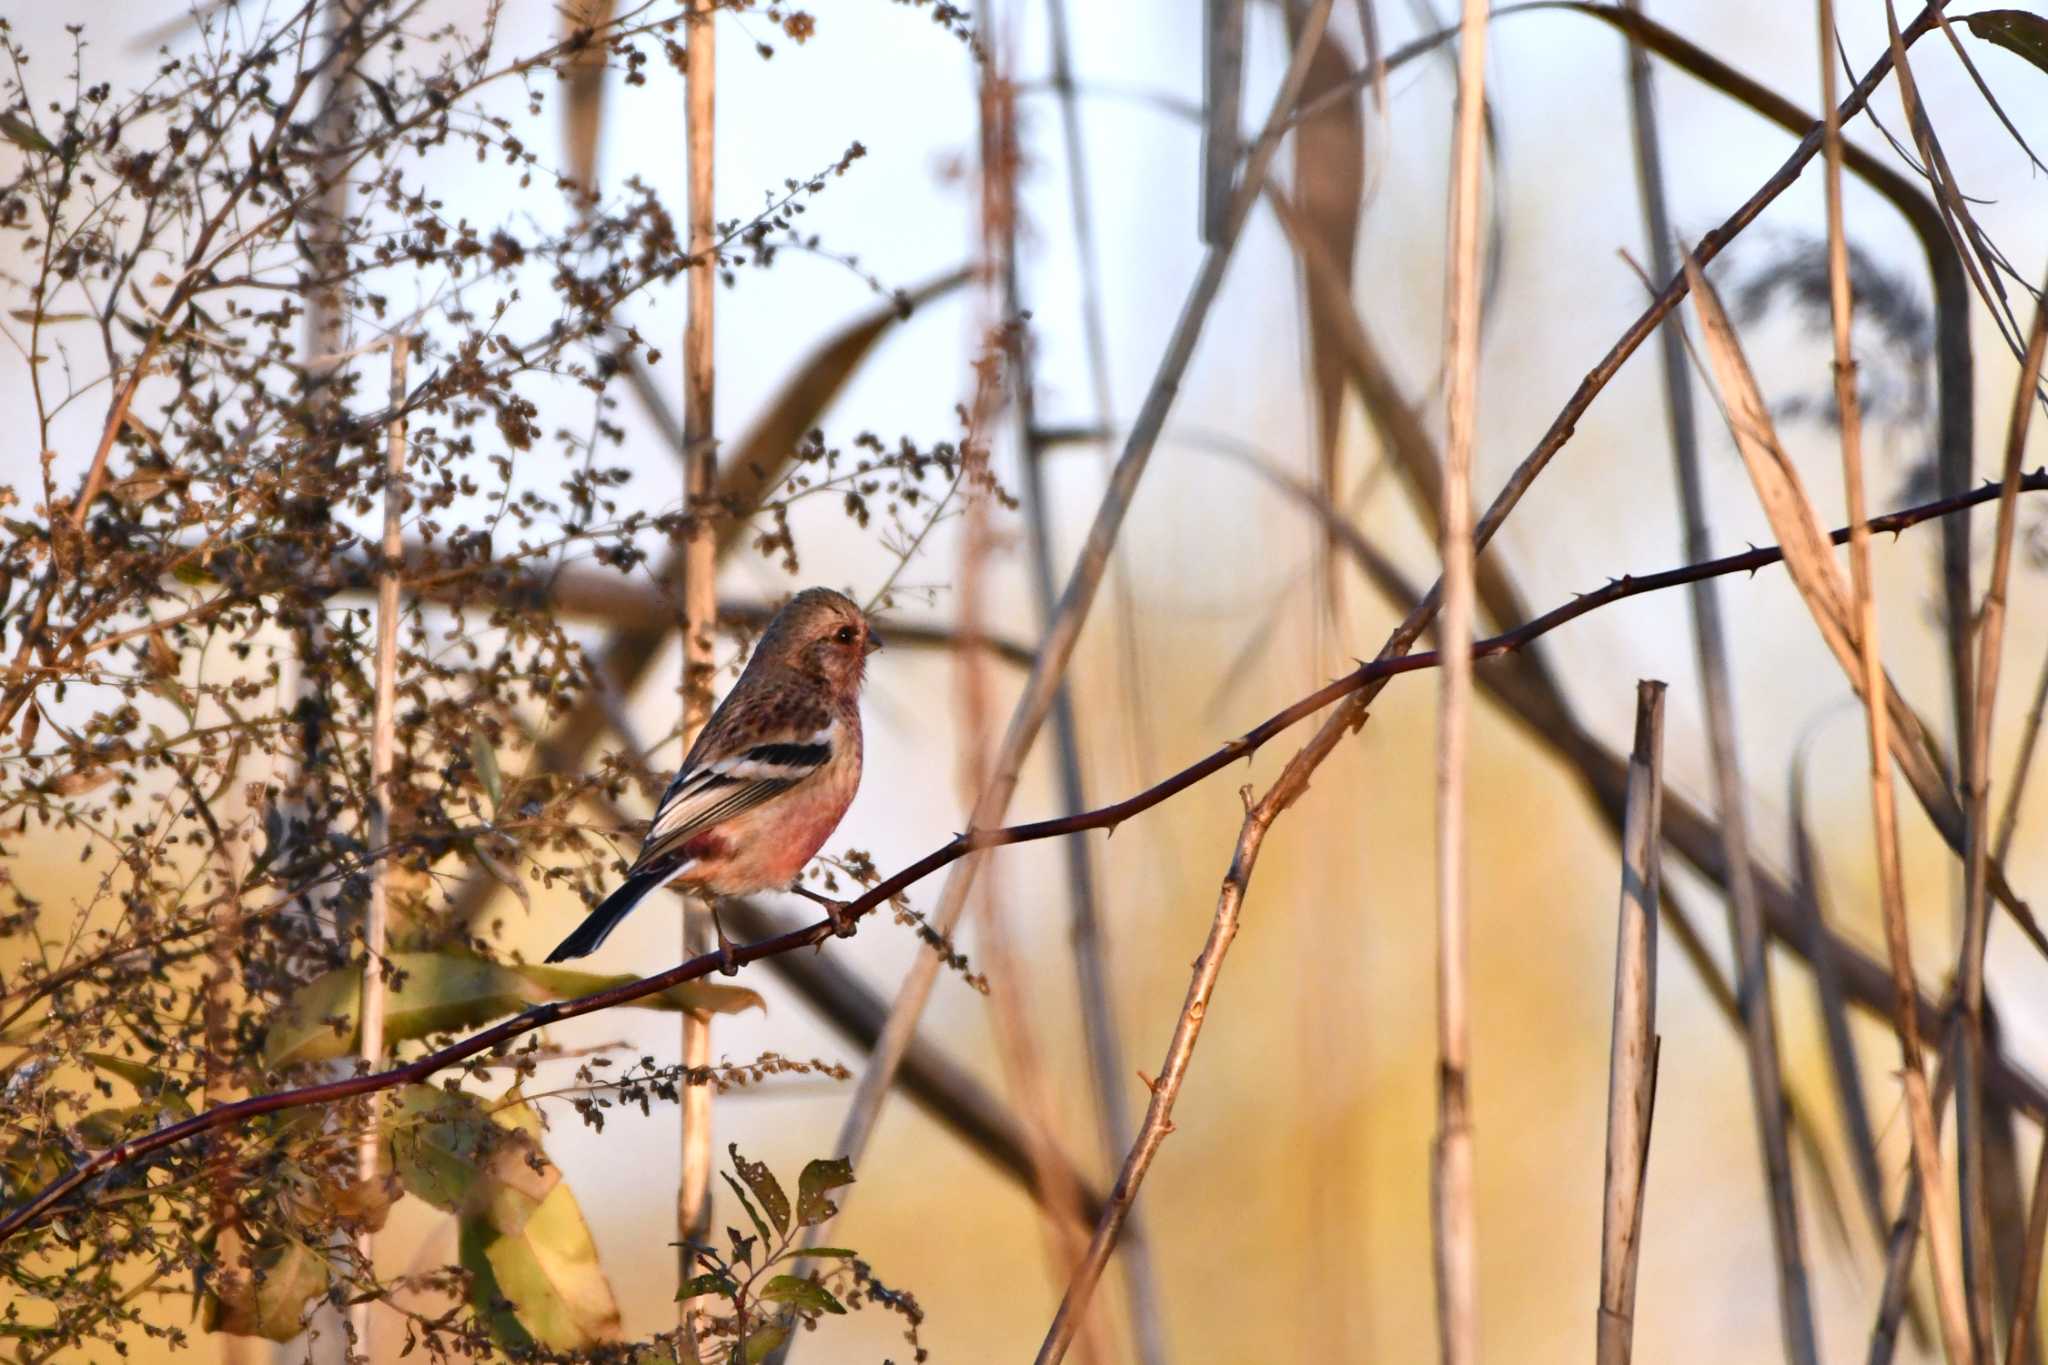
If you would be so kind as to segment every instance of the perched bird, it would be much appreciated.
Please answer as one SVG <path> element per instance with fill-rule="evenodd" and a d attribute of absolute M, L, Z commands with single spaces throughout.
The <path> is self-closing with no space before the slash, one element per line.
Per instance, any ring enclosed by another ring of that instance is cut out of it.
<path fill-rule="evenodd" d="M 882 646 L 861 609 L 843 595 L 820 587 L 799 592 L 773 617 L 744 671 L 708 721 L 660 802 L 639 853 L 623 881 L 546 959 L 553 963 L 591 954 L 650 891 L 672 882 L 714 898 L 788 888 L 839 823 L 858 788 L 863 760 L 859 698 L 867 656 Z"/>

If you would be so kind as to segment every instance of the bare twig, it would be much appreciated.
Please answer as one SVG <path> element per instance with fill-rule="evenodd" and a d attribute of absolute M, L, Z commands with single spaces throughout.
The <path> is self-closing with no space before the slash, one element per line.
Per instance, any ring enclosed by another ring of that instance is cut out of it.
<path fill-rule="evenodd" d="M 1663 711 L 1664 683 L 1639 681 L 1634 751 L 1629 766 L 1629 788 L 1622 851 L 1611 1044 L 1597 1350 L 1599 1365 L 1623 1365 L 1631 1359 L 1636 1277 L 1659 1047 L 1655 1024 L 1657 923 L 1660 894 Z"/>
<path fill-rule="evenodd" d="M 1465 784 L 1472 686 L 1470 653 L 1474 612 L 1471 474 L 1477 423 L 1481 261 L 1480 208 L 1488 0 L 1465 0 L 1459 49 L 1459 80 L 1453 145 L 1447 255 L 1446 460 L 1438 521 L 1443 607 L 1438 629 L 1446 663 L 1441 674 L 1437 763 L 1437 964 L 1438 1106 L 1432 1168 L 1433 1240 L 1440 1356 L 1445 1365 L 1470 1365 L 1478 1359 L 1477 1266 L 1473 1139 L 1469 1096 L 1470 1030 Z"/>

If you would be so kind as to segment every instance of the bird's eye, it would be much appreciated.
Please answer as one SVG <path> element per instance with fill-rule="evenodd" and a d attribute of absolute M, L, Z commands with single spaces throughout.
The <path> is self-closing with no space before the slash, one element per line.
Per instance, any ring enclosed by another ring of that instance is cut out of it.
<path fill-rule="evenodd" d="M 852 644 L 856 638 L 856 630 L 851 626 L 842 626 L 836 633 L 834 639 L 843 644 Z"/>

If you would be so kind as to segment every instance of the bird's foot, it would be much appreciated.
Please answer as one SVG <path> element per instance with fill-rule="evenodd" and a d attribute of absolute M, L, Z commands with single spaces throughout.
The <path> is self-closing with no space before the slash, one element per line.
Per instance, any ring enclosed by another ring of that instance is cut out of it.
<path fill-rule="evenodd" d="M 710 908 L 716 937 L 720 973 L 731 976 L 738 974 L 739 964 L 733 951 L 731 942 L 723 929 L 718 907 L 714 901 Z"/>
<path fill-rule="evenodd" d="M 841 938 L 851 938 L 857 931 L 858 921 L 845 913 L 845 903 L 799 884 L 791 886 L 792 891 L 818 904 L 824 911 L 830 923 L 833 936 Z"/>

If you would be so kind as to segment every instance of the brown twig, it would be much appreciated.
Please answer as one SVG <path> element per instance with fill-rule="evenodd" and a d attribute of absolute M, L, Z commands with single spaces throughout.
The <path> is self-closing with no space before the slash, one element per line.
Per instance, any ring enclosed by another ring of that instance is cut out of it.
<path fill-rule="evenodd" d="M 1663 710 L 1665 684 L 1647 680 L 1638 683 L 1635 743 L 1630 765 L 1618 916 L 1604 1188 L 1602 1251 L 1596 1358 L 1600 1365 L 1625 1365 L 1632 1357 L 1633 1310 L 1659 1047 L 1655 1024 L 1657 923 L 1660 894 Z"/>

